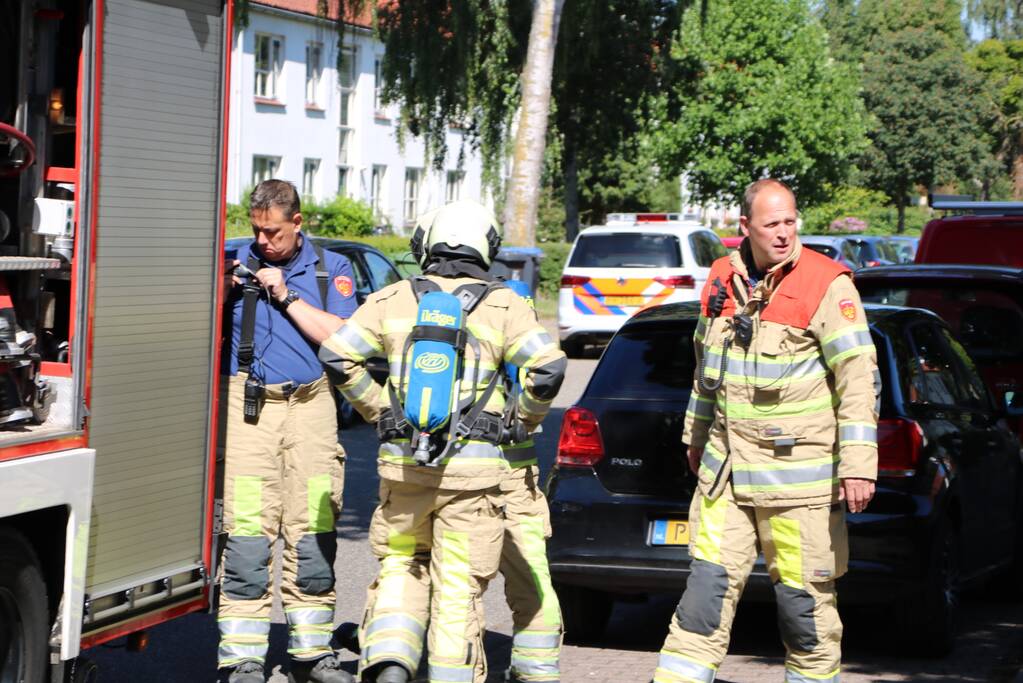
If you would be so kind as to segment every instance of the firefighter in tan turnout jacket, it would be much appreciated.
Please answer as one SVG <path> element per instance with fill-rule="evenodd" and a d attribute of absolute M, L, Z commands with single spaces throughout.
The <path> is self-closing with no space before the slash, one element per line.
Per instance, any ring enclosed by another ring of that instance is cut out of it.
<path fill-rule="evenodd" d="M 342 328 L 322 344 L 320 355 L 344 395 L 368 422 L 376 422 L 381 441 L 378 459 L 380 502 L 371 521 L 370 542 L 381 563 L 379 575 L 368 591 L 368 601 L 359 635 L 362 680 L 390 683 L 407 681 L 418 668 L 427 631 L 430 683 L 482 682 L 487 678 L 483 637 L 482 593 L 499 568 L 504 530 L 502 484 L 510 469 L 502 450 L 505 400 L 502 382 L 496 381 L 503 362 L 519 366 L 523 390 L 517 407 L 521 433 L 531 433 L 542 421 L 563 379 L 567 361 L 524 299 L 502 285 L 489 285 L 486 271 L 500 243 L 495 220 L 487 209 L 470 202 L 457 202 L 445 206 L 413 234 L 412 251 L 424 266 L 425 277 L 393 284 L 372 295 Z M 417 464 L 408 429 L 394 407 L 402 385 L 403 351 L 417 321 L 417 288 L 464 294 L 465 327 L 478 343 L 465 345 L 465 372 L 460 396 L 482 408 L 438 464 Z M 365 367 L 367 358 L 387 357 L 390 368 L 389 387 L 376 386 Z M 478 347 L 480 370 L 474 386 L 469 368 L 474 366 Z M 465 303 L 484 289 L 488 292 L 474 305 Z"/>
<path fill-rule="evenodd" d="M 862 511 L 873 496 L 876 473 L 876 430 L 879 383 L 875 352 L 861 304 L 847 269 L 801 246 L 796 237 L 796 208 L 794 194 L 779 181 L 761 180 L 747 188 L 741 225 L 746 238 L 737 252 L 714 263 L 702 297 L 702 311 L 695 335 L 698 372 L 686 414 L 684 436 L 691 466 L 700 484 L 691 504 L 690 575 L 653 676 L 656 683 L 711 682 L 726 653 L 736 606 L 759 549 L 763 552 L 776 592 L 779 627 L 786 650 L 786 682 L 839 681 L 842 627 L 836 608 L 835 580 L 847 571 L 848 545 L 842 500 L 852 512 Z"/>

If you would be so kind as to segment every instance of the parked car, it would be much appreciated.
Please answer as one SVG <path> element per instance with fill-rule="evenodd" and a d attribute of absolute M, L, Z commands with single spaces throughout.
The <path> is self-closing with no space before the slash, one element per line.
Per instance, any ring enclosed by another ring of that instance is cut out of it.
<path fill-rule="evenodd" d="M 930 221 L 923 230 L 915 259 L 915 263 L 980 264 L 1023 267 L 1023 202 L 1001 202 L 947 201 L 936 197 L 932 202 L 932 208 L 952 213 Z"/>
<path fill-rule="evenodd" d="M 1006 409 L 1010 424 L 1023 439 L 1023 422 L 1018 413 L 1023 406 L 1023 268 L 958 265 L 903 265 L 859 271 L 856 277 L 856 284 L 864 300 L 885 304 L 905 305 L 929 309 L 946 321 L 977 365 L 986 385 L 998 404 Z"/>
<path fill-rule="evenodd" d="M 356 300 L 360 306 L 369 294 L 397 281 L 403 279 L 393 262 L 377 249 L 367 244 L 353 241 L 313 236 L 309 238 L 325 250 L 341 254 L 351 262 L 353 271 Z M 360 419 L 356 410 L 338 393 L 336 397 L 339 424 L 344 425 L 354 424 Z M 367 366 L 372 377 L 381 385 L 385 382 L 389 372 L 386 359 L 370 359 Z M 240 249 L 253 241 L 251 237 L 225 239 L 225 258 L 233 259 Z"/>
<path fill-rule="evenodd" d="M 916 255 L 920 237 L 900 235 L 892 235 L 887 238 L 894 248 L 899 259 L 897 263 L 913 263 Z"/>
<path fill-rule="evenodd" d="M 715 233 L 696 222 L 680 220 L 678 214 L 611 214 L 606 225 L 587 228 L 576 238 L 563 270 L 558 303 L 558 324 L 561 346 L 569 357 L 578 357 L 587 343 L 605 343 L 630 316 L 644 309 L 666 303 L 698 299 L 713 261 L 728 253 Z"/>
<path fill-rule="evenodd" d="M 891 265 L 899 262 L 899 256 L 894 246 L 889 242 L 887 237 L 872 235 L 857 235 L 848 237 L 858 247 L 858 262 L 861 267 L 874 267 L 882 265 Z"/>
<path fill-rule="evenodd" d="M 868 305 L 867 316 L 883 379 L 879 428 L 879 477 L 876 497 L 865 512 L 849 515 L 850 572 L 838 582 L 842 605 L 872 605 L 888 608 L 905 649 L 939 653 L 951 647 L 960 586 L 1007 568 L 1016 586 L 1023 567 L 1020 536 L 1021 470 L 1019 441 L 1000 421 L 1003 413 L 990 397 L 971 360 L 944 322 L 932 313 L 918 309 Z M 655 593 L 679 593 L 685 586 L 690 560 L 685 536 L 660 533 L 672 520 L 674 529 L 684 528 L 696 481 L 688 469 L 680 432 L 695 370 L 692 339 L 699 305 L 685 302 L 643 311 L 627 322 L 610 342 L 580 400 L 563 417 L 556 462 L 546 482 L 554 532 L 548 547 L 551 574 L 565 615 L 566 634 L 581 640 L 600 636 L 616 598 Z M 744 599 L 772 600 L 770 581 L 762 556 L 755 564 Z"/>
<path fill-rule="evenodd" d="M 809 235 L 800 235 L 799 239 L 803 246 L 819 253 L 854 270 L 860 266 L 859 257 L 859 246 L 847 237 L 843 236 Z"/>

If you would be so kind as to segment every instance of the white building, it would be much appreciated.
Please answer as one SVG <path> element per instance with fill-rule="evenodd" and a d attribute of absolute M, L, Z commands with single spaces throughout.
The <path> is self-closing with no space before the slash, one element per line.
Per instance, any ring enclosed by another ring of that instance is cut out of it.
<path fill-rule="evenodd" d="M 379 219 L 401 233 L 419 213 L 454 199 L 487 201 L 481 178 L 480 156 L 467 152 L 462 167 L 458 168 L 458 152 L 463 143 L 463 132 L 452 127 L 448 133 L 448 155 L 443 172 L 427 165 L 422 142 L 407 136 L 403 151 L 397 143 L 397 107 L 380 105 L 379 76 L 384 47 L 367 26 L 347 26 L 339 80 L 336 26 L 316 16 L 317 0 L 259 0 L 249 3 L 249 25 L 236 34 L 232 56 L 229 134 L 228 202 L 239 203 L 245 191 L 267 177 L 293 181 L 305 197 L 321 202 L 342 193 L 373 205 Z"/>

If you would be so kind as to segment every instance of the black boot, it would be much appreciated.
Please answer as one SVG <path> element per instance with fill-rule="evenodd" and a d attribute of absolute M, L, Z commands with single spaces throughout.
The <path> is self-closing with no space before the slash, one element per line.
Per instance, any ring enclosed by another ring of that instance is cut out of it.
<path fill-rule="evenodd" d="M 400 665 L 391 663 L 387 663 L 373 667 L 363 675 L 363 681 L 370 683 L 408 683 L 410 678 L 410 674 L 406 668 Z"/>
<path fill-rule="evenodd" d="M 245 661 L 230 670 L 227 680 L 228 683 L 265 683 L 265 677 L 263 665 L 261 663 L 253 661 Z"/>
<path fill-rule="evenodd" d="M 307 661 L 303 660 L 292 660 L 289 675 L 289 683 L 355 683 L 355 677 L 341 668 L 341 663 L 335 655 L 331 654 L 316 660 Z"/>
<path fill-rule="evenodd" d="M 336 650 L 342 649 L 346 649 L 356 654 L 361 654 L 361 649 L 358 637 L 358 631 L 359 625 L 352 622 L 345 622 L 340 625 L 334 630 L 331 642 L 331 646 Z"/>

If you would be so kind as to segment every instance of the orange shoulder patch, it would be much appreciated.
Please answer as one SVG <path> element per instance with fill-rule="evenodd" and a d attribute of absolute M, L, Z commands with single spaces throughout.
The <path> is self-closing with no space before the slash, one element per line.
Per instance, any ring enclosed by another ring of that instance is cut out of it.
<path fill-rule="evenodd" d="M 353 284 L 352 279 L 346 276 L 338 276 L 334 278 L 334 286 L 341 295 L 346 297 L 351 296 L 353 289 Z"/>
<path fill-rule="evenodd" d="M 844 318 L 850 321 L 854 321 L 857 315 L 856 311 L 856 307 L 854 303 L 851 299 L 844 299 L 839 302 L 839 310 Z"/>

